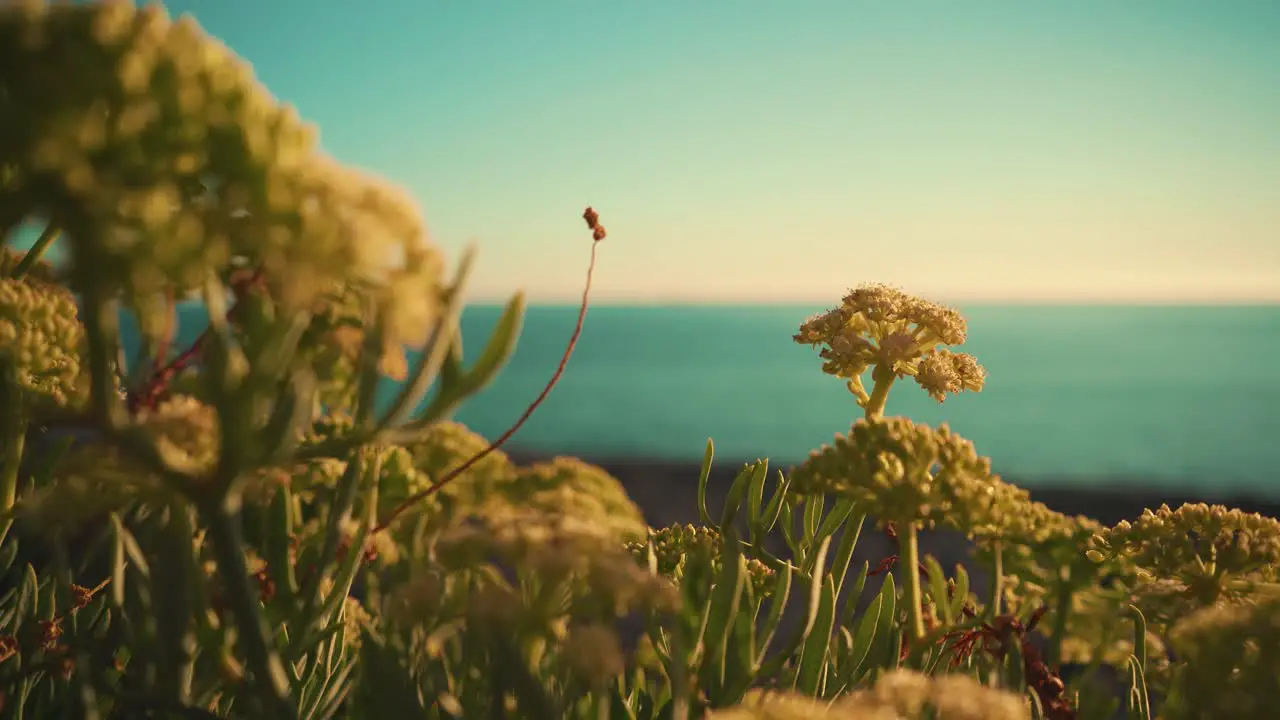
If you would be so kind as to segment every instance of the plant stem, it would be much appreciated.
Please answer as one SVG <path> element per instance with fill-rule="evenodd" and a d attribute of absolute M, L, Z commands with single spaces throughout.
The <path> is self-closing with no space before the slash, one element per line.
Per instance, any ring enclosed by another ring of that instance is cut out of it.
<path fill-rule="evenodd" d="M 869 420 L 879 420 L 883 415 L 889 390 L 896 378 L 893 371 L 877 364 L 872 374 L 873 383 L 873 390 L 864 407 L 865 411 L 865 417 Z"/>
<path fill-rule="evenodd" d="M 21 407 L 21 390 L 18 385 L 15 362 L 7 358 L 0 358 L 0 412 L 4 413 L 0 427 L 0 440 L 3 444 L 3 475 L 0 479 L 0 512 L 9 512 L 15 503 L 28 422 Z M 12 524 L 12 519 L 0 523 L 0 544 L 6 538 Z"/>
<path fill-rule="evenodd" d="M 1067 624 L 1070 613 L 1074 591 L 1070 583 L 1060 581 L 1057 602 L 1057 611 L 1055 615 L 1050 643 L 1047 649 L 1045 660 L 1049 667 L 1055 667 L 1061 662 L 1061 647 L 1066 634 Z"/>
<path fill-rule="evenodd" d="M 500 437 L 453 469 L 437 482 L 407 498 L 392 510 L 389 515 L 374 528 L 373 532 L 378 533 L 387 529 L 409 509 L 432 495 L 456 479 L 482 459 L 502 446 L 517 432 L 539 407 L 559 381 L 582 333 L 589 304 L 589 298 L 599 242 L 598 238 L 593 241 L 584 290 L 574 331 L 555 371 L 540 393 L 516 421 Z"/>
<path fill-rule="evenodd" d="M 917 530 L 914 522 L 909 521 L 900 523 L 898 532 L 899 554 L 898 567 L 903 568 L 902 577 L 904 596 L 908 604 L 908 628 L 913 640 L 923 637 L 925 633 L 922 610 L 923 599 L 919 573 L 919 556 Z"/>
<path fill-rule="evenodd" d="M 1001 542 L 997 539 L 993 544 L 993 562 L 990 588 L 991 600 L 986 613 L 988 622 L 1001 614 L 1001 600 L 1003 593 L 1003 558 Z"/>
<path fill-rule="evenodd" d="M 11 273 L 13 278 L 19 278 L 38 262 L 44 253 L 61 232 L 59 228 L 50 222 L 32 246 Z"/>
<path fill-rule="evenodd" d="M 231 494 L 213 503 L 206 503 L 203 510 L 219 574 L 225 584 L 233 615 L 249 664 L 254 682 L 265 703 L 264 716 L 286 719 L 298 717 L 298 710 L 290 694 L 290 686 L 282 663 L 278 655 L 268 644 L 267 631 L 258 604 L 257 595 L 249 582 L 238 515 L 239 499 Z"/>

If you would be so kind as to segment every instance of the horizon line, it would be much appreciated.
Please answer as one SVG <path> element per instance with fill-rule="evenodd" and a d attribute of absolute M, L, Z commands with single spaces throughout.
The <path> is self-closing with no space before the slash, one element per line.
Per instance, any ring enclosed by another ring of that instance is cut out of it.
<path fill-rule="evenodd" d="M 969 307 L 1170 307 L 1210 307 L 1233 308 L 1256 307 L 1280 307 L 1280 298 L 990 298 L 937 298 L 937 302 L 947 305 Z M 777 300 L 696 298 L 680 299 L 607 298 L 589 301 L 589 307 L 660 308 L 725 307 L 753 308 L 834 307 L 839 304 L 839 299 L 822 299 L 790 298 Z M 526 300 L 526 307 L 580 307 L 581 298 L 552 298 Z M 501 306 L 510 301 L 511 296 L 467 298 L 466 304 L 476 306 Z"/>

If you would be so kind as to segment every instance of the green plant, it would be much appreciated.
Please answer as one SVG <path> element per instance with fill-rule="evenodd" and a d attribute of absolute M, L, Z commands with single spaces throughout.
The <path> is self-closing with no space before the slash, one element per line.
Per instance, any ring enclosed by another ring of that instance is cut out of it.
<path fill-rule="evenodd" d="M 1093 718 L 1122 706 L 1132 718 L 1252 718 L 1275 697 L 1279 522 L 1218 507 L 1163 508 L 1112 528 L 1054 512 L 992 473 L 989 461 L 951 430 L 884 415 L 890 388 L 908 378 L 935 398 L 982 389 L 986 373 L 972 356 L 955 352 L 968 331 L 959 312 L 880 285 L 853 289 L 838 308 L 804 322 L 794 340 L 820 347 L 824 372 L 844 380 L 864 416 L 797 467 L 771 474 L 767 459 L 744 465 L 718 510 L 707 504 L 713 445 L 708 441 L 698 485 L 699 524 L 650 529 L 614 477 L 572 457 L 519 467 L 499 449 L 555 386 L 581 333 L 602 225 L 593 209 L 583 214 L 594 241 L 578 324 L 552 380 L 508 431 L 491 443 L 448 418 L 493 378 L 515 347 L 524 301 L 515 295 L 475 362 L 465 363 L 458 320 L 471 254 L 445 279 L 445 259 L 425 239 L 414 208 L 393 189 L 343 168 L 314 150 L 312 130 L 256 83 L 247 67 L 189 21 L 120 3 L 50 5 L 27 1 L 0 9 L 0 235 L 7 244 L 24 221 L 43 220 L 46 228 L 31 250 L 0 255 L 0 701 L 9 717 L 673 718 Z M 948 569 L 919 551 L 920 531 L 944 527 L 968 535 L 992 582 L 976 589 L 963 565 Z M 175 301 L 196 293 L 203 299 L 211 327 L 191 348 L 173 349 Z M 896 540 L 899 552 L 875 567 L 852 560 L 868 519 Z M 1066 683 L 1057 673 L 1064 657 L 1095 670 L 1109 664 L 1129 677 L 1127 694 L 1113 698 L 1089 671 Z M 41 428 L 89 427 L 82 443 L 31 442 Z M 139 318 L 140 348 L 121 348 L 120 309 Z M 67 244 L 71 269 L 56 272 L 41 257 L 55 240 Z M 389 409 L 374 405 L 381 377 L 404 382 Z"/>

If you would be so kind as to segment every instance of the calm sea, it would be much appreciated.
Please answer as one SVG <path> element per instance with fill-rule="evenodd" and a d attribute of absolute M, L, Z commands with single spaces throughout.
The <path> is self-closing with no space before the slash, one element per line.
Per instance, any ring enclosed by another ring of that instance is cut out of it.
<path fill-rule="evenodd" d="M 936 403 L 913 385 L 904 384 L 891 394 L 888 411 L 934 423 L 947 422 L 993 460 L 996 470 L 1029 486 L 1044 482 L 1152 484 L 1169 490 L 1188 489 L 1207 495 L 1237 491 L 1280 498 L 1280 307 L 977 306 L 965 308 L 971 336 L 964 349 L 976 355 L 990 373 L 986 390 Z M 849 426 L 859 410 L 841 382 L 821 374 L 815 351 L 790 341 L 797 324 L 820 307 L 592 307 L 581 340 L 560 384 L 510 444 L 513 448 L 599 457 L 698 460 L 710 436 L 722 461 L 768 457 L 779 463 L 793 463 Z M 457 418 L 491 439 L 506 429 L 549 379 L 574 325 L 576 307 L 530 307 L 516 353 L 498 381 L 460 410 Z M 472 307 L 462 318 L 467 356 L 478 354 L 499 314 L 499 307 Z M 184 313 L 182 336 L 190 339 L 203 328 L 200 309 Z"/>

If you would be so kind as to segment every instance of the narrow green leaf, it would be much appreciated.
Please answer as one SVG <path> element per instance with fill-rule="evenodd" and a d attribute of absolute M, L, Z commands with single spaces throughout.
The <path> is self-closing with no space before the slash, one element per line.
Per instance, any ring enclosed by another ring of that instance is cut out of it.
<path fill-rule="evenodd" d="M 1134 627 L 1133 653 L 1138 662 L 1140 670 L 1145 674 L 1147 666 L 1147 624 L 1144 615 L 1137 606 L 1129 605 L 1128 610 L 1133 619 Z"/>
<path fill-rule="evenodd" d="M 708 438 L 700 470 L 697 488 L 697 500 L 700 519 L 704 526 L 712 526 L 712 520 L 708 511 L 706 496 L 710 470 L 714 456 L 714 445 L 712 439 Z"/>
<path fill-rule="evenodd" d="M 745 559 L 741 553 L 738 540 L 730 534 L 722 538 L 723 544 L 720 554 L 721 564 L 711 595 L 703 639 L 705 654 L 699 675 L 705 688 L 710 682 L 724 683 L 728 638 L 734 623 L 748 577 Z"/>
<path fill-rule="evenodd" d="M 464 373 L 463 362 L 465 356 L 460 324 L 455 324 L 450 335 L 451 341 L 448 354 L 442 364 L 439 379 L 439 392 L 443 394 L 454 394 L 458 392 L 458 384 L 462 381 Z"/>
<path fill-rule="evenodd" d="M 458 320 L 463 304 L 462 294 L 472 262 L 474 253 L 469 248 L 459 268 L 432 330 L 418 360 L 409 373 L 407 382 L 402 385 L 386 415 L 377 424 L 377 432 L 382 433 L 390 429 L 401 427 L 416 410 L 438 375 L 440 369 L 451 351 L 452 340 L 451 333 L 460 325 Z"/>
<path fill-rule="evenodd" d="M 151 575 L 150 565 L 133 535 L 125 526 L 117 514 L 112 513 L 110 517 L 121 543 L 128 562 L 132 564 L 135 570 L 140 576 L 149 579 Z"/>
<path fill-rule="evenodd" d="M 957 620 L 962 617 L 964 605 L 967 601 L 970 591 L 970 577 L 963 565 L 957 564 L 955 567 L 955 573 L 954 577 L 956 586 L 954 596 L 950 601 L 950 610 L 951 616 Z"/>
<path fill-rule="evenodd" d="M 814 628 L 817 621 L 822 597 L 823 579 L 825 572 L 825 559 L 830 546 L 830 539 L 829 537 L 822 542 L 816 554 L 812 569 L 805 626 L 801 634 L 802 639 L 807 639 Z"/>
<path fill-rule="evenodd" d="M 513 353 L 520 335 L 525 311 L 525 299 L 523 293 L 516 293 L 508 302 L 480 356 L 466 373 L 465 386 L 469 395 L 484 389 L 494 378 Z"/>
<path fill-rule="evenodd" d="M 1145 678 L 1145 672 L 1142 666 L 1142 661 L 1134 655 L 1130 655 L 1128 662 L 1131 678 L 1129 710 L 1130 716 L 1139 720 L 1151 720 L 1151 712 L 1148 689 Z"/>
<path fill-rule="evenodd" d="M 935 557 L 931 555 L 924 555 L 923 562 L 926 568 L 928 577 L 928 590 L 935 607 L 941 616 L 943 624 L 949 626 L 955 622 L 951 607 L 951 601 L 947 594 L 947 584 L 944 571 Z"/>
<path fill-rule="evenodd" d="M 735 478 L 726 497 L 725 503 L 722 512 L 720 522 L 718 527 L 722 533 L 728 532 L 733 524 L 750 481 L 758 464 L 746 464 Z"/>
<path fill-rule="evenodd" d="M 815 542 L 832 535 L 844 524 L 854 510 L 855 504 L 851 498 L 839 498 L 829 513 L 822 519 L 816 531 Z"/>
<path fill-rule="evenodd" d="M 841 624 L 852 624 L 854 613 L 859 602 L 867 580 L 870 568 L 868 562 L 864 561 L 853 583 L 852 587 L 845 597 L 844 602 L 844 609 L 841 613 Z"/>
<path fill-rule="evenodd" d="M 834 579 L 827 574 L 823 582 L 819 605 L 814 623 L 807 635 L 802 648 L 796 680 L 795 690 L 809 696 L 819 695 L 822 680 L 825 675 L 835 617 L 836 593 Z"/>
<path fill-rule="evenodd" d="M 844 676 L 843 680 L 846 685 L 850 685 L 860 679 L 862 669 L 870 652 L 877 635 L 879 624 L 884 611 L 884 600 L 883 595 L 878 595 L 860 618 L 854 634 L 850 655 L 850 661 Z"/>
<path fill-rule="evenodd" d="M 776 525 L 782 513 L 790 483 L 790 479 L 779 469 L 778 479 L 773 496 L 762 512 L 760 532 L 764 534 L 770 533 Z"/>
<path fill-rule="evenodd" d="M 795 535 L 794 520 L 792 505 L 788 502 L 784 502 L 781 511 L 781 525 L 784 541 L 794 556 L 798 557 L 802 554 L 802 550 Z"/>
<path fill-rule="evenodd" d="M 818 531 L 819 526 L 825 504 L 825 495 L 810 495 L 805 497 L 805 511 L 802 521 L 802 544 L 806 547 L 813 547 L 819 542 Z"/>
<path fill-rule="evenodd" d="M 756 656 L 753 662 L 753 670 L 758 671 L 761 666 L 774 639 L 790 595 L 793 576 L 792 566 L 786 563 L 775 575 L 773 590 L 769 603 L 769 609 L 762 627 L 763 637 L 756 651 Z"/>
<path fill-rule="evenodd" d="M 861 529 L 865 520 L 865 515 L 859 515 L 855 521 L 845 526 L 843 534 L 830 570 L 836 580 L 836 592 L 838 596 L 843 589 L 843 585 L 852 556 L 859 538 Z"/>
<path fill-rule="evenodd" d="M 754 544 L 759 536 L 762 523 L 762 511 L 765 481 L 768 476 L 768 461 L 757 463 L 748 482 L 748 486 L 746 491 L 748 507 L 748 526 L 752 536 L 751 540 Z"/>
<path fill-rule="evenodd" d="M 16 634 L 26 621 L 34 616 L 36 609 L 38 586 L 38 579 L 34 567 L 29 563 L 26 568 L 18 591 L 15 614 L 13 620 L 13 627 L 10 634 Z"/>
<path fill-rule="evenodd" d="M 294 565 L 290 558 L 291 540 L 293 533 L 293 493 L 286 484 L 276 489 L 267 509 L 266 531 L 264 534 L 263 553 L 268 572 L 276 584 L 281 600 L 286 606 L 291 605 L 299 590 Z"/>
<path fill-rule="evenodd" d="M 125 600 L 126 569 L 127 565 L 123 539 L 120 533 L 120 526 L 118 516 L 114 512 L 110 516 L 112 524 L 112 571 L 110 589 L 113 604 L 118 608 L 123 608 Z"/>
<path fill-rule="evenodd" d="M 899 640 L 902 634 L 896 626 L 897 613 L 897 589 L 892 574 L 886 573 L 879 598 L 882 602 L 880 617 L 877 623 L 873 648 L 878 648 L 884 663 L 884 667 L 895 667 L 897 659 L 894 649 L 895 635 Z"/>
<path fill-rule="evenodd" d="M 508 302 L 480 356 L 470 369 L 462 369 L 462 338 L 456 322 L 452 330 L 454 341 L 449 347 L 441 365 L 440 380 L 436 394 L 416 425 L 424 426 L 445 418 L 464 400 L 485 389 L 514 352 L 521 330 L 525 307 L 524 295 L 518 292 Z"/>

